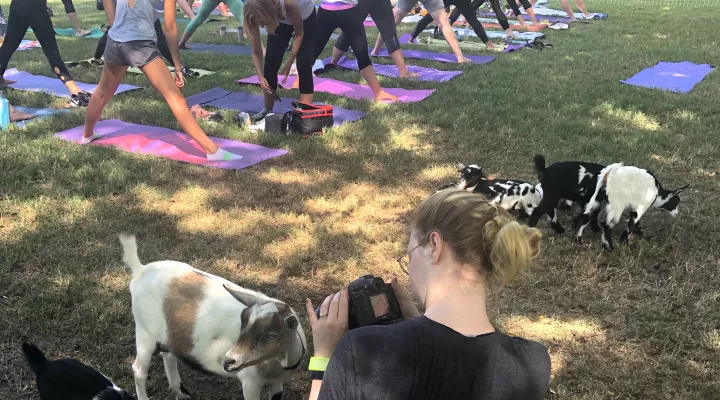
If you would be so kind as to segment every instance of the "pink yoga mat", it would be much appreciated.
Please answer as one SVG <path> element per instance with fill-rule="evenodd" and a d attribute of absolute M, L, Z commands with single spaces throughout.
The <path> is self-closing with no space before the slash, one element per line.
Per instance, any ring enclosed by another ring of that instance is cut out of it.
<path fill-rule="evenodd" d="M 362 85 L 345 82 L 327 78 L 322 78 L 314 77 L 314 88 L 316 92 L 323 92 L 354 99 L 374 99 L 374 95 L 370 87 Z M 386 92 L 398 97 L 400 102 L 408 103 L 421 101 L 430 96 L 435 90 L 409 90 L 398 88 L 383 88 Z M 240 83 L 259 85 L 259 80 L 257 75 L 237 81 Z M 288 88 L 292 86 L 297 76 L 290 76 L 284 85 Z M 283 76 L 278 76 L 278 82 L 282 82 Z"/>
<path fill-rule="evenodd" d="M 5 79 L 17 81 L 17 83 L 8 86 L 14 89 L 20 90 L 40 92 L 46 92 L 54 95 L 58 97 L 70 98 L 70 93 L 60 79 L 43 76 L 35 75 L 12 68 L 7 70 L 4 75 Z M 90 84 L 76 81 L 77 86 L 81 90 L 91 93 L 97 88 L 97 84 Z M 131 90 L 140 89 L 140 87 L 124 84 L 120 84 L 115 93 L 116 94 Z"/>
<path fill-rule="evenodd" d="M 103 120 L 96 125 L 95 132 L 107 135 L 94 141 L 89 145 L 115 147 L 132 153 L 149 154 L 178 161 L 224 169 L 241 169 L 271 158 L 287 154 L 286 150 L 271 149 L 258 145 L 211 137 L 216 144 L 229 152 L 243 156 L 243 159 L 235 161 L 208 161 L 205 153 L 199 145 L 187 135 L 170 129 L 129 123 L 117 120 Z M 83 125 L 54 135 L 69 142 L 80 143 Z"/>

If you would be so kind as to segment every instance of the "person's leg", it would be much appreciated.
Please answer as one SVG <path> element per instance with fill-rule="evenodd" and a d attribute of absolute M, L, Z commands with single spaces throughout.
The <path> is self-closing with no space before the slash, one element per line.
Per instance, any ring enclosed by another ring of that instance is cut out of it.
<path fill-rule="evenodd" d="M 583 0 L 574 0 L 574 1 L 576 5 L 581 11 L 584 15 L 585 17 L 589 17 L 590 15 L 587 10 L 584 4 Z"/>
<path fill-rule="evenodd" d="M 158 49 L 163 57 L 172 65 L 174 65 L 174 63 L 171 52 L 170 52 L 160 19 L 157 19 L 154 24 L 154 28 L 157 36 L 157 43 Z"/>
<path fill-rule="evenodd" d="M 68 89 L 72 95 L 77 95 L 80 91 L 69 72 L 60 54 L 50 16 L 46 13 L 42 12 L 36 12 L 31 19 L 30 26 L 32 28 L 53 71 L 56 75 L 64 84 Z"/>
<path fill-rule="evenodd" d="M 229 8 L 232 13 L 239 23 L 241 28 L 243 26 L 244 4 L 242 0 L 224 0 L 224 3 L 220 4 L 226 4 Z"/>
<path fill-rule="evenodd" d="M 394 21 L 395 25 L 399 24 L 402 20 L 409 12 L 399 8 L 397 5 L 393 10 Z M 376 43 L 371 53 L 372 55 L 377 55 L 384 45 L 384 40 L 381 34 L 377 38 Z M 397 4 L 401 4 L 400 0 L 399 0 Z"/>
<path fill-rule="evenodd" d="M 91 33 L 89 30 L 83 30 L 79 22 L 76 11 L 72 2 L 72 0 L 62 0 L 65 10 L 67 16 L 72 26 L 75 30 L 78 37 L 86 36 Z"/>
<path fill-rule="evenodd" d="M 413 32 L 411 37 L 411 41 L 415 41 L 415 40 L 427 27 L 433 20 L 432 16 L 429 13 L 421 18 L 418 22 Z M 454 14 L 457 10 L 459 15 L 459 10 L 456 8 L 453 12 Z M 452 16 L 451 17 L 451 23 L 453 23 Z"/>
<path fill-rule="evenodd" d="M 517 38 L 514 33 L 509 24 L 507 17 L 503 11 L 501 6 L 499 0 L 490 0 L 492 8 L 502 28 L 506 33 L 507 37 Z"/>
<path fill-rule="evenodd" d="M 317 59 L 323 51 L 332 34 L 339 26 L 338 16 L 343 16 L 339 11 L 330 11 L 320 7 L 317 11 L 317 19 L 316 17 L 317 24 L 314 42 L 314 58 Z M 343 30 L 343 34 L 347 37 L 347 35 Z"/>
<path fill-rule="evenodd" d="M 520 4 L 522 5 L 526 12 L 530 17 L 533 24 L 538 24 L 538 23 L 533 7 L 532 9 L 532 4 L 527 0 L 519 0 Z"/>
<path fill-rule="evenodd" d="M 568 16 L 571 21 L 577 21 L 568 0 L 559 0 L 562 9 L 566 12 Z"/>
<path fill-rule="evenodd" d="M 220 2 L 220 0 L 204 0 L 198 12 L 195 16 L 186 27 L 179 44 L 179 48 L 186 48 L 186 43 L 190 38 L 198 27 L 200 27 L 204 22 L 211 14 L 211 13 L 217 6 Z"/>
<path fill-rule="evenodd" d="M 400 45 L 392 7 L 389 0 L 369 0 L 365 12 L 368 12 L 374 21 L 379 32 L 385 41 L 387 50 L 398 69 L 400 78 L 415 78 L 420 75 L 408 71 Z"/>
<path fill-rule="evenodd" d="M 517 2 L 517 0 L 507 0 L 507 4 L 509 5 L 522 28 L 525 28 L 526 26 L 524 19 L 522 16 L 522 14 L 519 9 Z"/>
<path fill-rule="evenodd" d="M 29 22 L 19 4 L 19 2 L 13 2 L 10 8 L 10 12 L 8 20 L 7 33 L 0 49 L 0 85 L 9 85 L 17 82 L 10 80 L 5 80 L 3 76 L 8 66 L 10 59 L 19 46 L 23 39 L 29 26 Z"/>
<path fill-rule="evenodd" d="M 463 56 L 463 55 L 453 28 L 449 23 L 447 14 L 442 6 L 442 1 L 435 2 L 441 7 L 435 6 L 435 11 L 428 10 L 429 14 L 431 14 L 435 22 L 436 26 L 438 26 L 442 33 L 446 41 L 457 58 L 458 63 L 467 63 L 472 61 Z M 431 2 L 424 3 L 428 6 Z"/>
<path fill-rule="evenodd" d="M 105 62 L 99 83 L 92 95 L 87 109 L 82 139 L 82 144 L 86 144 L 101 137 L 101 134 L 94 133 L 94 129 L 98 121 L 105 106 L 113 96 L 125 75 L 128 67 L 114 64 L 111 62 Z"/>
<path fill-rule="evenodd" d="M 459 8 L 466 20 L 471 26 L 476 34 L 486 46 L 489 49 L 494 49 L 495 47 L 489 40 L 489 38 L 484 28 L 478 19 L 476 14 L 474 10 L 471 6 L 469 1 L 461 1 L 460 5 L 456 6 L 456 8 Z"/>
<path fill-rule="evenodd" d="M 312 68 L 315 61 L 317 59 L 316 54 L 315 44 L 317 40 L 318 30 L 318 20 L 314 10 L 311 15 L 303 21 L 303 29 L 304 31 L 302 44 L 296 58 L 296 66 L 298 74 L 298 78 L 300 94 L 300 100 L 307 103 L 312 103 L 314 91 L 314 85 Z"/>
<path fill-rule="evenodd" d="M 288 45 L 293 32 L 292 26 L 280 23 L 274 34 L 267 36 L 267 42 L 263 70 L 263 74 L 268 83 L 273 90 L 277 90 L 277 75 L 280 68 Z M 275 99 L 272 95 L 263 90 L 264 100 L 264 109 L 260 114 L 266 114 L 273 109 Z"/>
<path fill-rule="evenodd" d="M 397 100 L 397 97 L 391 95 L 384 91 L 380 85 L 368 54 L 368 46 L 366 32 L 363 23 L 365 17 L 363 11 L 356 8 L 337 11 L 327 11 L 326 14 L 332 14 L 331 18 L 335 20 L 348 39 L 356 57 L 360 73 L 372 90 L 377 101 L 387 100 L 392 101 Z M 318 24 L 321 25 L 322 18 L 318 18 Z M 326 10 L 321 9 L 320 13 Z"/>

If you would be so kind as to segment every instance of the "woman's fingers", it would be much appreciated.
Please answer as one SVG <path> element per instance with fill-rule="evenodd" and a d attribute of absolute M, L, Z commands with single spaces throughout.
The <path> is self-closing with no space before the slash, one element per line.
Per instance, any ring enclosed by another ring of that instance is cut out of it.
<path fill-rule="evenodd" d="M 317 323 L 318 319 L 311 300 L 309 299 L 310 298 L 306 299 L 306 310 L 308 314 L 308 318 L 310 322 L 311 326 Z"/>

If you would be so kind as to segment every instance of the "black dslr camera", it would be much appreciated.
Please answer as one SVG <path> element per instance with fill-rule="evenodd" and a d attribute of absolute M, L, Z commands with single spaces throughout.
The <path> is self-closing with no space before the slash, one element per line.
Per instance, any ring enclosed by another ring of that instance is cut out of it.
<path fill-rule="evenodd" d="M 370 275 L 366 275 L 351 282 L 348 287 L 349 307 L 349 329 L 354 329 L 360 327 L 371 325 L 386 325 L 398 322 L 402 317 L 400 306 L 390 284 L 386 284 L 382 278 Z M 320 314 L 319 307 L 315 310 L 318 318 Z"/>

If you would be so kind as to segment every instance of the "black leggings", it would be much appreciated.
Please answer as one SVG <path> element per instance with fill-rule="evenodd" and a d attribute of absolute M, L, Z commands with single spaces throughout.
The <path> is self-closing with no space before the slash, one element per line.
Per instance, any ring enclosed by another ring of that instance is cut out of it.
<path fill-rule="evenodd" d="M 365 12 L 369 14 L 375 23 L 380 35 L 386 43 L 386 48 L 389 55 L 400 48 L 400 45 L 393 13 L 392 6 L 389 0 L 359 0 L 358 7 L 363 7 Z M 350 43 L 343 32 L 335 43 L 334 47 L 344 52 L 349 51 Z"/>
<path fill-rule="evenodd" d="M 0 78 L 5 73 L 10 59 L 19 46 L 25 35 L 28 28 L 32 28 L 53 71 L 63 83 L 74 80 L 73 79 L 60 55 L 55 36 L 55 32 L 49 14 L 44 11 L 44 7 L 38 7 L 38 2 L 26 0 L 12 0 L 8 20 L 7 34 L 0 50 Z"/>
<path fill-rule="evenodd" d="M 301 94 L 312 94 L 314 90 L 312 67 L 315 60 L 313 46 L 315 38 L 315 32 L 317 23 L 315 10 L 311 15 L 303 21 L 303 31 L 304 29 L 302 44 L 296 58 L 296 63 L 299 81 L 299 89 Z M 284 55 L 287 49 L 294 31 L 293 26 L 291 25 L 280 23 L 274 33 L 268 35 L 264 65 L 263 74 L 268 83 L 273 90 L 277 90 L 277 74 L 280 69 Z"/>
<path fill-rule="evenodd" d="M 349 43 L 353 50 L 358 63 L 358 69 L 361 71 L 365 68 L 371 65 L 368 50 L 368 43 L 365 29 L 363 22 L 368 12 L 362 7 L 357 6 L 349 9 L 339 10 L 330 10 L 319 8 L 317 20 L 318 24 L 318 31 L 315 44 L 315 60 L 319 57 L 330 38 L 334 30 L 339 27 Z"/>
<path fill-rule="evenodd" d="M 510 27 L 507 17 L 503 11 L 499 0 L 490 0 L 491 5 L 496 15 L 496 17 L 503 30 L 509 29 Z M 461 12 L 457 7 L 450 15 L 450 23 L 453 24 L 457 20 L 461 13 Z M 477 11 L 480 7 L 486 0 L 472 0 L 471 6 L 473 10 Z M 512 0 L 508 1 L 512 3 Z"/>
<path fill-rule="evenodd" d="M 76 11 L 73 4 L 72 0 L 62 0 L 62 2 L 64 6 L 66 14 L 75 13 Z"/>
<path fill-rule="evenodd" d="M 513 12 L 516 17 L 521 15 L 521 13 L 517 4 L 517 0 L 507 0 L 508 5 L 510 6 L 513 11 Z M 522 4 L 523 8 L 527 10 L 527 9 L 532 8 L 532 6 L 528 0 L 520 0 L 521 5 Z"/>
<path fill-rule="evenodd" d="M 467 21 L 472 27 L 477 36 L 480 38 L 483 43 L 487 43 L 489 39 L 485 30 L 479 20 L 477 19 L 476 10 L 471 3 L 471 0 L 453 0 L 456 7 L 455 11 L 453 11 L 453 16 L 456 12 L 463 15 Z M 428 25 L 433 19 L 432 15 L 427 14 L 419 21 L 413 33 L 413 38 L 417 37 Z M 446 7 L 453 4 L 445 1 Z M 451 19 L 451 23 L 455 22 Z"/>
<path fill-rule="evenodd" d="M 156 32 L 157 38 L 157 46 L 159 50 L 162 55 L 170 64 L 175 65 L 170 51 L 159 19 L 155 21 L 154 26 Z M 106 31 L 103 36 L 99 41 L 95 53 L 94 58 L 99 59 L 103 56 L 105 49 L 109 30 L 112 28 L 108 27 L 107 31 Z"/>

